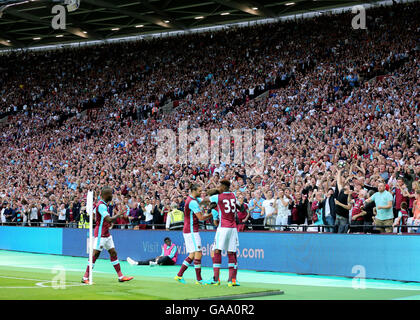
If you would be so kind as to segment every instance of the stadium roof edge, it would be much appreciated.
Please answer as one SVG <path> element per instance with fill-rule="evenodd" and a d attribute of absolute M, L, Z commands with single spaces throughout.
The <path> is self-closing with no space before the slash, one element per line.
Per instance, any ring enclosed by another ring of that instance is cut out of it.
<path fill-rule="evenodd" d="M 126 42 L 157 38 L 171 37 L 183 34 L 201 33 L 221 30 L 232 27 L 243 27 L 261 24 L 272 23 L 283 21 L 298 19 L 309 19 L 327 13 L 337 14 L 349 11 L 351 11 L 355 5 L 351 6 L 346 6 L 321 10 L 281 16 L 271 18 L 251 19 L 253 20 L 229 23 L 224 23 L 216 25 L 189 29 L 185 30 L 179 30 L 163 32 L 154 32 L 146 34 L 109 38 L 101 40 L 93 40 L 64 43 L 39 46 L 34 46 L 22 48 L 8 48 L 0 49 L 0 54 L 7 54 L 13 52 L 38 51 L 59 50 L 59 49 L 72 48 L 117 42 Z M 392 5 L 394 1 L 398 3 L 406 3 L 418 1 L 418 0 L 385 0 L 372 3 L 367 2 L 358 4 L 356 5 L 365 7 L 367 9 L 380 6 L 388 6 Z"/>

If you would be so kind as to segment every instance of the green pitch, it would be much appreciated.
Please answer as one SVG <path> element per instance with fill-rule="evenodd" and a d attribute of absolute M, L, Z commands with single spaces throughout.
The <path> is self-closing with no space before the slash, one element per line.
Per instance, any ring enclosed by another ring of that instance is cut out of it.
<path fill-rule="evenodd" d="M 405 283 L 394 281 L 364 280 L 364 289 L 355 289 L 352 279 L 337 277 L 309 276 L 292 274 L 261 272 L 238 270 L 238 280 L 242 283 L 240 287 L 227 287 L 226 279 L 228 274 L 227 269 L 221 272 L 222 285 L 218 287 L 212 286 L 201 286 L 195 285 L 195 273 L 193 268 L 189 268 L 184 276 L 188 284 L 181 284 L 172 279 L 178 271 L 180 266 L 159 267 L 139 266 L 130 266 L 126 261 L 121 261 L 122 272 L 126 275 L 134 276 L 134 280 L 124 283 L 119 283 L 114 270 L 109 261 L 101 259 L 96 262 L 94 272 L 94 285 L 90 286 L 79 283 L 86 267 L 87 259 L 83 258 L 5 251 L 0 250 L 0 299 L 74 299 L 79 300 L 98 299 L 103 300 L 110 299 L 114 300 L 119 299 L 127 300 L 132 299 L 188 299 L 211 298 L 277 290 L 282 290 L 285 294 L 251 299 L 284 299 L 288 300 L 319 299 L 420 299 L 420 283 Z M 202 273 L 204 280 L 212 277 L 212 268 L 203 268 Z"/>

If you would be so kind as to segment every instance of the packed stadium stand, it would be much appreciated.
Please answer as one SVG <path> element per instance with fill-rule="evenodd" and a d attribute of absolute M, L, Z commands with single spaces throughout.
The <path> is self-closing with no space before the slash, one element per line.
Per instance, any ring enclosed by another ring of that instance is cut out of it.
<path fill-rule="evenodd" d="M 87 188 L 98 194 L 102 186 L 107 185 L 115 190 L 112 210 L 127 212 L 114 228 L 164 228 L 168 213 L 176 207 L 182 211 L 189 184 L 194 182 L 209 188 L 217 187 L 219 179 L 230 178 L 242 204 L 241 231 L 251 229 L 321 231 L 315 227 L 322 224 L 322 231 L 347 232 L 415 232 L 420 221 L 419 150 L 420 2 L 373 8 L 367 11 L 367 29 L 351 30 L 352 12 L 347 13 L 163 38 L 45 51 L 15 51 L 2 55 L 0 61 L 0 110 L 2 121 L 0 138 L 1 166 L 0 181 L 1 223 L 9 225 L 84 227 Z M 248 175 L 245 166 L 233 164 L 160 164 L 156 156 L 158 131 L 164 128 L 177 132 L 180 121 L 188 121 L 189 128 L 222 129 L 264 129 L 264 169 L 261 175 Z M 393 200 L 392 218 L 368 207 L 366 200 L 377 190 L 389 192 Z"/>

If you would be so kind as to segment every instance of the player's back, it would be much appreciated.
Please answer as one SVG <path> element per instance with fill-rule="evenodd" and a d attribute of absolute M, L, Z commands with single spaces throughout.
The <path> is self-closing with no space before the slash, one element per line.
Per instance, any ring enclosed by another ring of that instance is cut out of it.
<path fill-rule="evenodd" d="M 94 231 L 94 237 L 98 237 L 98 235 L 101 237 L 108 237 L 110 236 L 109 229 L 111 225 L 106 221 L 99 211 L 99 206 L 101 205 L 105 205 L 108 212 L 108 207 L 106 203 L 104 201 L 100 200 L 95 208 L 96 221 L 96 225 Z"/>
<path fill-rule="evenodd" d="M 197 217 L 190 208 L 190 203 L 193 202 L 198 202 L 197 200 L 190 196 L 188 196 L 185 202 L 184 211 L 184 224 L 183 233 L 187 233 L 198 232 L 199 230 L 199 222 Z"/>
<path fill-rule="evenodd" d="M 218 204 L 219 218 L 219 227 L 230 228 L 236 228 L 236 218 L 237 206 L 236 208 L 237 200 L 235 194 L 232 192 L 225 192 L 218 195 L 218 201 L 217 206 Z"/>

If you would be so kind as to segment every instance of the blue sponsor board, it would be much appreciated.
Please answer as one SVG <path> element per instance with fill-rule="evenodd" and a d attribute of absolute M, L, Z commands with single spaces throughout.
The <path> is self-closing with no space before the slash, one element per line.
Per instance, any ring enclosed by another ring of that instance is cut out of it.
<path fill-rule="evenodd" d="M 89 233 L 89 229 L 76 229 L 71 228 L 67 229 L 63 229 L 63 236 L 62 240 L 63 246 L 63 255 L 75 256 L 88 257 L 87 248 Z"/>
<path fill-rule="evenodd" d="M 420 237 L 416 235 L 377 235 L 297 233 L 257 232 L 239 232 L 238 266 L 243 269 L 324 275 L 331 275 L 352 277 L 357 276 L 363 276 L 367 278 L 388 279 L 408 281 L 420 281 L 420 260 L 417 255 L 420 251 Z M 87 257 L 87 247 L 88 229 L 23 228 L 19 227 L 0 227 L 0 248 L 2 249 Z M 178 231 L 152 230 L 112 230 L 111 234 L 120 260 L 125 260 L 129 256 L 137 260 L 144 260 L 156 257 L 161 254 L 161 246 L 165 237 L 169 236 L 178 248 L 179 254 L 177 264 L 181 264 L 187 255 L 182 232 Z M 201 265 L 211 267 L 210 248 L 215 236 L 215 231 L 201 231 L 203 257 Z M 227 268 L 227 255 L 222 253 L 222 266 Z M 109 259 L 108 252 L 103 252 L 101 258 Z"/>
<path fill-rule="evenodd" d="M 292 233 L 246 232 L 239 234 L 240 247 L 238 251 L 238 260 L 239 268 L 264 271 L 274 271 L 307 274 L 332 275 L 353 277 L 361 274 L 359 270 L 363 269 L 367 278 L 389 279 L 409 281 L 420 281 L 420 259 L 416 258 L 420 250 L 420 237 L 413 235 L 387 235 Z M 177 264 L 181 264 L 187 255 L 182 232 L 178 231 L 159 231 L 111 230 L 120 261 L 125 259 L 129 256 L 137 260 L 146 260 L 160 255 L 164 237 L 169 236 L 178 248 L 179 254 Z M 212 266 L 210 255 L 210 248 L 214 238 L 215 231 L 201 231 L 203 257 L 202 266 Z M 69 239 L 64 238 L 63 254 L 70 255 L 81 255 L 86 256 L 86 240 L 80 241 L 85 248 L 74 251 L 65 243 L 78 237 L 73 236 L 74 230 L 68 230 Z M 227 257 L 225 251 L 222 255 L 222 266 L 227 268 Z M 107 252 L 100 257 L 108 258 Z"/>
<path fill-rule="evenodd" d="M 6 226 L 0 226 L 0 249 L 8 250 L 32 252 L 37 253 L 62 254 L 62 245 L 63 243 L 62 238 L 63 230 L 60 228 L 25 227 Z"/>

